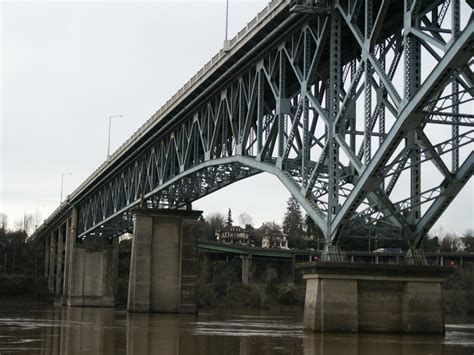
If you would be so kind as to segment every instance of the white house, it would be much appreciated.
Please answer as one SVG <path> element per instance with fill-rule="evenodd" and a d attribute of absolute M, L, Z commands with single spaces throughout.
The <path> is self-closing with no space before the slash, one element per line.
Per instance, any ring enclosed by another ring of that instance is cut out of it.
<path fill-rule="evenodd" d="M 246 246 L 250 245 L 249 244 L 249 233 L 244 229 L 239 226 L 235 226 L 229 225 L 231 226 L 226 226 L 220 230 L 216 232 L 216 239 L 220 242 L 226 244 L 238 244 Z"/>

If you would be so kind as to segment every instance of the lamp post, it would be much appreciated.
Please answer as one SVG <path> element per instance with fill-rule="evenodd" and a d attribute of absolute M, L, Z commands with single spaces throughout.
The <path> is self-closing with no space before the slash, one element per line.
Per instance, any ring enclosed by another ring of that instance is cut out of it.
<path fill-rule="evenodd" d="M 64 176 L 67 175 L 72 175 L 72 173 L 61 173 L 61 194 L 60 203 L 62 203 L 63 197 L 63 190 Z"/>
<path fill-rule="evenodd" d="M 225 41 L 229 40 L 228 39 L 228 20 L 229 0 L 226 0 L 226 18 L 225 35 Z"/>
<path fill-rule="evenodd" d="M 124 116 L 122 115 L 112 115 L 110 116 L 109 117 L 109 125 L 108 138 L 108 142 L 107 159 L 111 158 L 110 157 L 110 149 L 111 131 L 111 126 L 112 118 L 120 118 Z"/>

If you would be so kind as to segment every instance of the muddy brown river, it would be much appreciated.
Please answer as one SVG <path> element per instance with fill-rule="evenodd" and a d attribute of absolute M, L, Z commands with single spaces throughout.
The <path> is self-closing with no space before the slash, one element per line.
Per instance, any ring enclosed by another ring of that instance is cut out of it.
<path fill-rule="evenodd" d="M 11 354 L 134 354 L 142 355 L 151 354 L 177 355 L 186 354 L 268 354 L 383 355 L 431 354 L 436 355 L 474 355 L 474 317 L 447 319 L 446 335 L 442 336 L 422 336 L 359 334 L 313 334 L 304 332 L 302 326 L 302 311 L 286 312 L 251 312 L 238 310 L 203 312 L 198 315 L 134 314 L 109 309 L 87 308 L 25 308 L 0 306 L 0 355 Z"/>

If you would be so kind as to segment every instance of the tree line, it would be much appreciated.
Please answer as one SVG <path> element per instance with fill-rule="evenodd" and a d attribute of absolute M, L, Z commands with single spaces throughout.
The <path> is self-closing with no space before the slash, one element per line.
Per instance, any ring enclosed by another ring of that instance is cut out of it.
<path fill-rule="evenodd" d="M 324 234 L 308 214 L 304 215 L 296 198 L 292 196 L 287 201 L 286 210 L 281 224 L 272 221 L 263 223 L 259 228 L 255 227 L 252 217 L 246 211 L 238 216 L 238 223 L 249 233 L 249 237 L 255 246 L 260 246 L 263 234 L 278 237 L 287 236 L 289 248 L 323 250 L 325 245 Z M 400 236 L 394 239 L 392 235 L 385 235 L 369 225 L 357 229 L 357 234 L 345 234 L 339 241 L 342 250 L 351 251 L 373 251 L 380 248 L 397 248 L 408 251 L 408 241 Z M 426 252 L 474 252 L 474 229 L 468 229 L 461 235 L 449 232 L 445 234 L 441 228 L 427 235 L 420 247 Z M 211 213 L 206 216 L 201 216 L 198 226 L 198 237 L 203 240 L 216 241 L 216 232 L 227 226 L 233 224 L 232 212 L 229 208 L 227 215 L 217 212 Z"/>
<path fill-rule="evenodd" d="M 25 214 L 22 220 L 15 222 L 13 229 L 8 227 L 8 218 L 6 214 L 0 212 L 0 273 L 13 275 L 14 274 L 33 274 L 36 270 L 39 256 L 35 246 L 26 243 L 26 239 L 33 229 L 33 215 Z"/>

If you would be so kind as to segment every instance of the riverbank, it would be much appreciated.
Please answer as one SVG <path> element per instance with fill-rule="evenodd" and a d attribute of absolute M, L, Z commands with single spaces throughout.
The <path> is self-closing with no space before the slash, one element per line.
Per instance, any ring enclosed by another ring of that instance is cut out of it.
<path fill-rule="evenodd" d="M 32 302 L 49 303 L 53 303 L 54 297 L 48 292 L 48 281 L 44 276 L 38 277 L 27 275 L 11 274 L 13 275 L 2 274 L 0 277 L 0 301 L 3 305 L 7 302 L 13 302 L 17 300 L 19 302 L 27 302 L 29 299 Z"/>
<path fill-rule="evenodd" d="M 244 286 L 240 281 L 240 265 L 239 261 L 234 262 L 209 264 L 206 260 L 200 263 L 199 276 L 198 303 L 201 310 L 224 309 L 276 310 L 283 309 L 304 309 L 305 285 L 300 276 L 296 275 L 296 282 L 291 281 L 287 274 L 281 274 L 277 267 L 271 265 L 262 270 L 253 270 L 253 283 Z M 42 276 L 38 278 L 27 275 L 0 275 L 0 302 L 1 306 L 10 305 L 52 305 L 55 298 L 48 291 L 47 279 Z M 443 304 L 447 315 L 474 315 L 474 266 L 465 266 L 464 268 L 456 270 L 442 286 Z M 117 285 L 116 304 L 117 309 L 126 309 L 128 289 L 128 273 L 119 278 Z"/>

